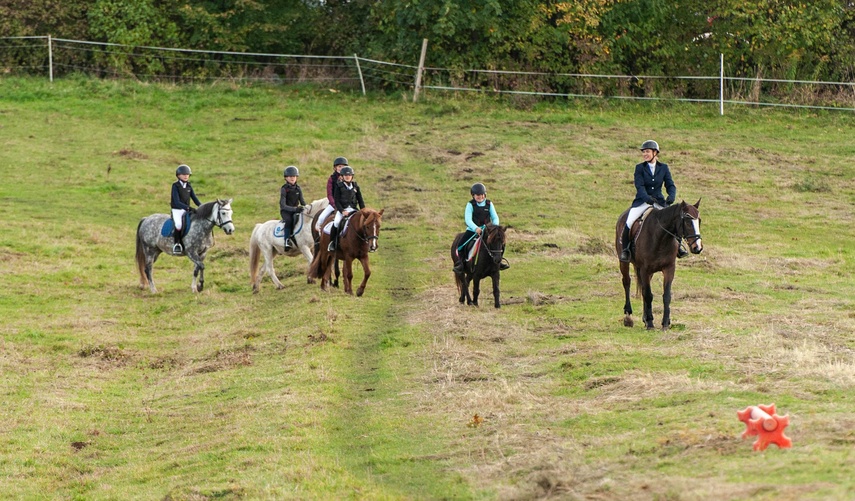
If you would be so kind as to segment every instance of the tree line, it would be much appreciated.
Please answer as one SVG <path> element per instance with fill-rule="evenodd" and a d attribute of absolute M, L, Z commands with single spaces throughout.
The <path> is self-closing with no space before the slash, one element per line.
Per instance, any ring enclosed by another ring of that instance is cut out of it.
<path fill-rule="evenodd" d="M 477 68 L 535 72 L 636 75 L 718 75 L 720 54 L 724 54 L 730 76 L 795 80 L 852 81 L 855 70 L 855 2 L 847 0 L 521 0 L 133 0 L 4 0 L 0 5 L 0 36 L 41 35 L 130 45 L 191 48 L 207 50 L 326 55 L 354 55 L 414 65 L 418 60 L 422 38 L 430 39 L 428 66 L 455 69 Z M 572 85 L 557 77 L 526 84 L 561 90 Z M 633 85 L 646 85 L 632 80 L 616 83 L 586 83 L 593 86 L 624 86 L 624 91 L 633 92 Z M 670 82 L 671 93 L 693 94 L 690 84 Z"/>

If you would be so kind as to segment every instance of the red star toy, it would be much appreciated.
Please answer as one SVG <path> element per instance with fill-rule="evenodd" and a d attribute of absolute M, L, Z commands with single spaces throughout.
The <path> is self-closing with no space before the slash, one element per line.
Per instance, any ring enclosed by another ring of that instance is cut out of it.
<path fill-rule="evenodd" d="M 747 428 L 742 434 L 742 438 L 757 435 L 757 439 L 752 446 L 755 451 L 766 449 L 769 444 L 774 444 L 781 448 L 789 448 L 793 445 L 791 439 L 784 435 L 784 429 L 789 425 L 789 416 L 777 416 L 774 403 L 769 405 L 750 406 L 741 411 L 737 411 L 738 419 L 745 423 Z"/>

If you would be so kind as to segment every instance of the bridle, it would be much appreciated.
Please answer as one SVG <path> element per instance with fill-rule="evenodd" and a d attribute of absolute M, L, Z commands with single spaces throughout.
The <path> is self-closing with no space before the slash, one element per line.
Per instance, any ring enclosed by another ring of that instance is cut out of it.
<path fill-rule="evenodd" d="M 365 220 L 363 220 L 361 230 L 356 233 L 357 236 L 360 240 L 369 244 L 369 252 L 374 252 L 378 246 L 379 240 L 379 232 L 376 221 L 371 225 L 371 234 L 370 234 Z M 372 240 L 376 241 L 374 245 L 370 243 Z"/>
<path fill-rule="evenodd" d="M 497 263 L 502 260 L 505 247 L 503 244 L 500 248 L 495 250 L 490 247 L 488 241 L 493 234 L 484 236 L 484 247 L 485 247 L 493 261 Z M 492 232 L 495 233 L 499 231 L 498 227 Z"/>
<path fill-rule="evenodd" d="M 221 207 L 224 207 L 218 202 L 215 203 L 216 206 L 214 212 L 216 215 L 211 220 L 216 226 L 221 228 L 227 224 L 232 223 L 232 220 L 223 221 L 222 215 L 220 211 Z"/>
<path fill-rule="evenodd" d="M 686 212 L 681 210 L 680 223 L 674 233 L 670 231 L 662 225 L 661 221 L 656 220 L 661 229 L 675 238 L 678 242 L 682 242 L 684 239 L 691 244 L 701 239 L 701 233 L 684 234 L 684 226 L 683 222 L 687 219 L 694 221 L 696 220 L 700 222 L 700 217 L 696 218 Z M 689 238 L 694 241 L 689 242 Z"/>

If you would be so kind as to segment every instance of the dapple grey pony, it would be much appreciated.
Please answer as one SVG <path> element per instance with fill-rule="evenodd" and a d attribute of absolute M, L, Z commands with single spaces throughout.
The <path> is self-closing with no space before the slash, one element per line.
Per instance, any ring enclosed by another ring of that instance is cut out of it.
<path fill-rule="evenodd" d="M 257 293 L 260 287 L 260 283 L 266 273 L 270 276 L 277 289 L 285 288 L 277 277 L 273 265 L 273 259 L 278 254 L 294 256 L 301 252 L 309 264 L 313 261 L 315 242 L 312 233 L 313 219 L 330 204 L 326 197 L 314 201 L 298 216 L 293 228 L 296 246 L 287 251 L 284 248 L 284 239 L 280 237 L 274 237 L 274 230 L 280 220 L 270 220 L 264 223 L 256 224 L 251 236 L 249 249 L 250 261 L 250 276 L 253 293 Z M 265 258 L 259 275 L 258 270 L 261 254 Z"/>
<path fill-rule="evenodd" d="M 184 253 L 195 265 L 191 286 L 192 292 L 202 292 L 204 285 L 204 260 L 207 252 L 214 244 L 212 232 L 214 226 L 220 227 L 227 235 L 231 235 L 235 230 L 232 218 L 231 200 L 218 200 L 201 205 L 191 217 L 191 224 L 183 238 L 184 246 Z M 154 214 L 140 220 L 136 235 L 136 261 L 140 275 L 140 288 L 144 289 L 147 284 L 153 294 L 157 292 L 152 275 L 152 266 L 162 252 L 172 255 L 174 240 L 172 236 L 161 236 L 163 224 L 172 217 L 166 214 Z"/>

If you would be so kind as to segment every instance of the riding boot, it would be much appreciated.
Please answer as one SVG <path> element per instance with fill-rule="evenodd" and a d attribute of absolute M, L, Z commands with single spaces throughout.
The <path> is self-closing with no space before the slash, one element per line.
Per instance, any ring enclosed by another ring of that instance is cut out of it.
<path fill-rule="evenodd" d="M 463 274 L 464 272 L 464 262 L 462 258 L 455 263 L 455 264 L 453 268 L 453 272 L 457 274 Z"/>
<path fill-rule="evenodd" d="M 677 257 L 681 259 L 684 258 L 689 255 L 689 253 L 685 248 L 682 243 L 683 242 L 679 242 L 678 245 L 678 252 Z"/>
<path fill-rule="evenodd" d="M 284 249 L 289 251 L 292 247 L 291 238 L 291 236 L 286 233 L 284 236 Z"/>
<path fill-rule="evenodd" d="M 628 227 L 624 225 L 623 231 L 621 239 L 622 246 L 622 250 L 619 259 L 622 262 L 630 262 L 631 257 L 630 246 L 631 246 L 630 231 Z"/>
<path fill-rule="evenodd" d="M 183 254 L 183 244 L 182 246 L 183 238 L 182 231 L 175 229 L 173 235 L 174 243 L 172 251 L 174 255 Z"/>
<path fill-rule="evenodd" d="M 501 271 L 506 270 L 510 268 L 509 262 L 505 259 L 503 258 L 501 262 L 499 264 L 499 270 Z"/>
<path fill-rule="evenodd" d="M 335 251 L 337 247 L 337 240 L 339 229 L 333 224 L 330 231 L 330 239 L 328 247 L 328 251 L 331 252 Z"/>

